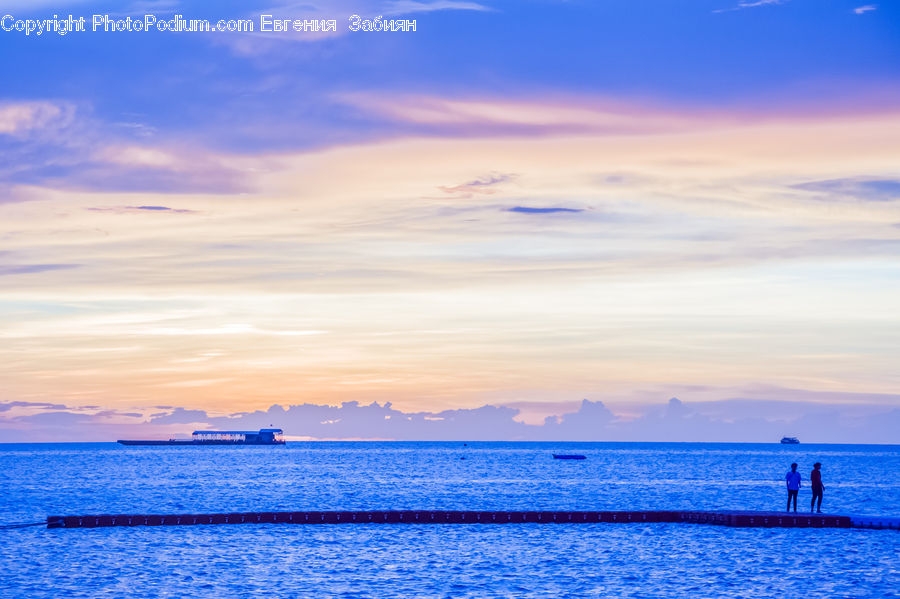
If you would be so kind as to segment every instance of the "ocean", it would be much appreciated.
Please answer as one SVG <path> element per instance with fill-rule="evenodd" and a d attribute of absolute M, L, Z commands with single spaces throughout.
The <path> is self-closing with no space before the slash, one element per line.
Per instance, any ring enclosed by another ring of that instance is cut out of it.
<path fill-rule="evenodd" d="M 900 597 L 900 533 L 895 530 L 823 529 L 743 529 L 687 524 L 326 525 L 237 525 L 72 529 L 30 528 L 0 531 L 0 597 L 56 598 L 61 597 L 447 597 Z M 822 462 L 826 513 L 900 516 L 900 446 L 640 443 L 289 442 L 285 447 L 126 447 L 113 444 L 0 444 L 0 525 L 40 521 L 51 515 L 135 513 L 153 514 L 261 511 L 442 509 L 476 510 L 784 510 L 784 474 L 795 460 L 806 482 L 814 461 Z M 586 454 L 584 461 L 553 460 L 553 452 Z M 798 506 L 809 509 L 810 490 L 804 483 Z"/>

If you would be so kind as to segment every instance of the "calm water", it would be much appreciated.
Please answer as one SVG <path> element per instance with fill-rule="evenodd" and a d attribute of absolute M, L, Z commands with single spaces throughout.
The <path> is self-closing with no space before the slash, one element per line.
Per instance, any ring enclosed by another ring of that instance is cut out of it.
<path fill-rule="evenodd" d="M 337 525 L 325 526 L 256 525 L 62 530 L 31 529 L 0 531 L 0 597 L 313 597 L 568 597 L 572 596 L 697 597 L 900 597 L 900 535 L 897 531 L 773 529 L 740 529 L 674 524 L 632 525 Z M 900 446 L 539 443 L 291 443 L 286 447 L 198 448 L 123 447 L 111 444 L 0 445 L 0 523 L 39 521 L 50 515 L 105 513 L 185 513 L 330 509 L 784 509 L 784 473 L 795 460 L 806 478 L 813 462 L 823 462 L 826 512 L 900 516 Z M 587 461 L 553 461 L 552 452 L 583 452 Z M 802 489 L 799 504 L 808 506 L 809 488 Z"/>

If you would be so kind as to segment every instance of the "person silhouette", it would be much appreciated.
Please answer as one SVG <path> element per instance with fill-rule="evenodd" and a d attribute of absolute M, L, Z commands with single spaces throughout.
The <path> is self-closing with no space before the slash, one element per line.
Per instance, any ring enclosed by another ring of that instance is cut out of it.
<path fill-rule="evenodd" d="M 824 486 L 822 482 L 821 471 L 821 463 L 816 462 L 810 476 L 812 489 L 812 497 L 810 511 L 812 513 L 815 506 L 817 513 L 821 513 L 821 505 L 823 497 Z M 818 505 L 816 506 L 817 501 L 818 501 Z"/>
<path fill-rule="evenodd" d="M 801 476 L 799 472 L 797 472 L 798 463 L 791 463 L 791 470 L 787 473 L 785 477 L 788 494 L 787 505 L 787 511 L 791 512 L 791 503 L 793 499 L 794 512 L 797 512 L 797 498 L 799 490 L 801 486 Z"/>

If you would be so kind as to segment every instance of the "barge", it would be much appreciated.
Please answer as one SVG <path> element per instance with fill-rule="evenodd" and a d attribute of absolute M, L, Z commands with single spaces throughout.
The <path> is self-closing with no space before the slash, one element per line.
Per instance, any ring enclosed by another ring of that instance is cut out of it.
<path fill-rule="evenodd" d="M 282 429 L 261 429 L 257 431 L 194 431 L 190 439 L 148 440 L 116 440 L 120 444 L 130 446 L 170 446 L 255 445 L 285 445 Z"/>

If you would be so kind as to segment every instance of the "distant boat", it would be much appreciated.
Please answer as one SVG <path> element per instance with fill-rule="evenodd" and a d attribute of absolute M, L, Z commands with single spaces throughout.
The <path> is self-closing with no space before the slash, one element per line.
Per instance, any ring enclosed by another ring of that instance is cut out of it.
<path fill-rule="evenodd" d="M 181 446 L 244 445 L 285 445 L 282 429 L 261 429 L 257 431 L 193 431 L 191 439 L 147 440 L 118 440 L 117 442 L 124 445 Z"/>
<path fill-rule="evenodd" d="M 780 443 L 783 444 L 799 444 L 799 440 L 795 437 L 788 437 L 786 436 L 781 439 Z"/>
<path fill-rule="evenodd" d="M 553 454 L 553 458 L 555 459 L 578 460 L 582 460 L 586 459 L 586 455 L 576 454 Z"/>

